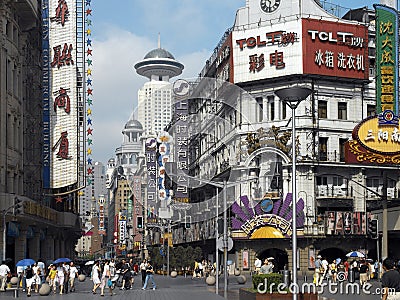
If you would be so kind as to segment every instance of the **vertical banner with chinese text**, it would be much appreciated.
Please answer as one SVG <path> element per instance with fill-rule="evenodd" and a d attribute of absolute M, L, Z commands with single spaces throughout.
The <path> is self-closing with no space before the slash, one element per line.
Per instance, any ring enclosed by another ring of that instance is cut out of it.
<path fill-rule="evenodd" d="M 157 142 L 156 138 L 147 138 L 145 145 L 146 164 L 147 172 L 147 197 L 146 201 L 147 201 L 146 205 L 147 213 L 147 223 L 157 223 L 157 186 L 156 182 L 157 178 L 157 164 L 156 160 Z"/>
<path fill-rule="evenodd" d="M 393 111 L 395 115 L 399 115 L 398 90 L 399 87 L 398 82 L 398 69 L 399 57 L 398 14 L 395 9 L 383 5 L 375 4 L 374 5 L 376 12 L 376 92 L 377 114 L 388 110 Z"/>
<path fill-rule="evenodd" d="M 187 173 L 188 175 L 189 157 L 188 153 L 189 127 L 188 102 L 187 98 L 182 99 L 182 97 L 176 97 L 175 104 L 175 116 L 176 122 L 174 136 L 175 134 L 175 158 L 177 169 L 175 199 L 176 202 L 181 202 L 185 203 L 189 202 L 188 180 Z"/>
<path fill-rule="evenodd" d="M 78 131 L 77 127 L 78 119 L 77 78 L 77 5 L 76 0 L 63 1 L 57 0 L 50 0 L 48 8 L 49 18 L 49 34 L 48 38 L 49 42 L 49 53 L 48 68 L 50 68 L 50 88 L 49 92 L 50 104 L 45 111 L 45 117 L 48 112 L 50 120 L 50 142 L 49 140 L 50 147 L 49 151 L 50 155 L 50 180 L 48 188 L 60 188 L 76 184 L 78 180 Z"/>

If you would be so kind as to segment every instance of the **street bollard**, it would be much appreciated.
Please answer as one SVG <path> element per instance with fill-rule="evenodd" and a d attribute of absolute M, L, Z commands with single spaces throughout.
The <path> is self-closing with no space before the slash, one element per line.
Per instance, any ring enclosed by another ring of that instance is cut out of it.
<path fill-rule="evenodd" d="M 19 296 L 19 292 L 18 288 L 14 290 L 14 298 L 18 298 Z"/>

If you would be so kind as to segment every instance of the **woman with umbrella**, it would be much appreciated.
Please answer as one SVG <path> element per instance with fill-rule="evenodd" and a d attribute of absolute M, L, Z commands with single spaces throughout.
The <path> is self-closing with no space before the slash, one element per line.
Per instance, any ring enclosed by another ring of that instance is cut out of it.
<path fill-rule="evenodd" d="M 59 263 L 58 267 L 57 268 L 57 279 L 60 289 L 60 295 L 62 295 L 64 290 L 65 274 L 65 270 L 62 263 Z"/>

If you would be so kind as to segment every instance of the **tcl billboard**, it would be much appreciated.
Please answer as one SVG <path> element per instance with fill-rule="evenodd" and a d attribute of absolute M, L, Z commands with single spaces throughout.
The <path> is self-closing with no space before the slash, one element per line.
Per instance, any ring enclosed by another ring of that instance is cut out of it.
<path fill-rule="evenodd" d="M 369 75 L 368 48 L 368 29 L 365 25 L 348 24 L 312 19 L 302 19 L 303 35 L 303 70 L 304 74 L 317 74 L 330 76 L 363 79 L 368 79 Z"/>

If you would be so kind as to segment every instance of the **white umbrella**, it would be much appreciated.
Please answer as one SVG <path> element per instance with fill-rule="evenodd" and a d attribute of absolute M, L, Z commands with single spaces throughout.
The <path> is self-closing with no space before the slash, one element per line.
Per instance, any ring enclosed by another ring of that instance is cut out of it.
<path fill-rule="evenodd" d="M 95 262 L 92 260 L 89 261 L 85 263 L 86 266 L 93 265 Z"/>
<path fill-rule="evenodd" d="M 346 254 L 347 257 L 358 258 L 364 258 L 365 256 L 364 254 L 358 251 L 353 251 Z"/>

